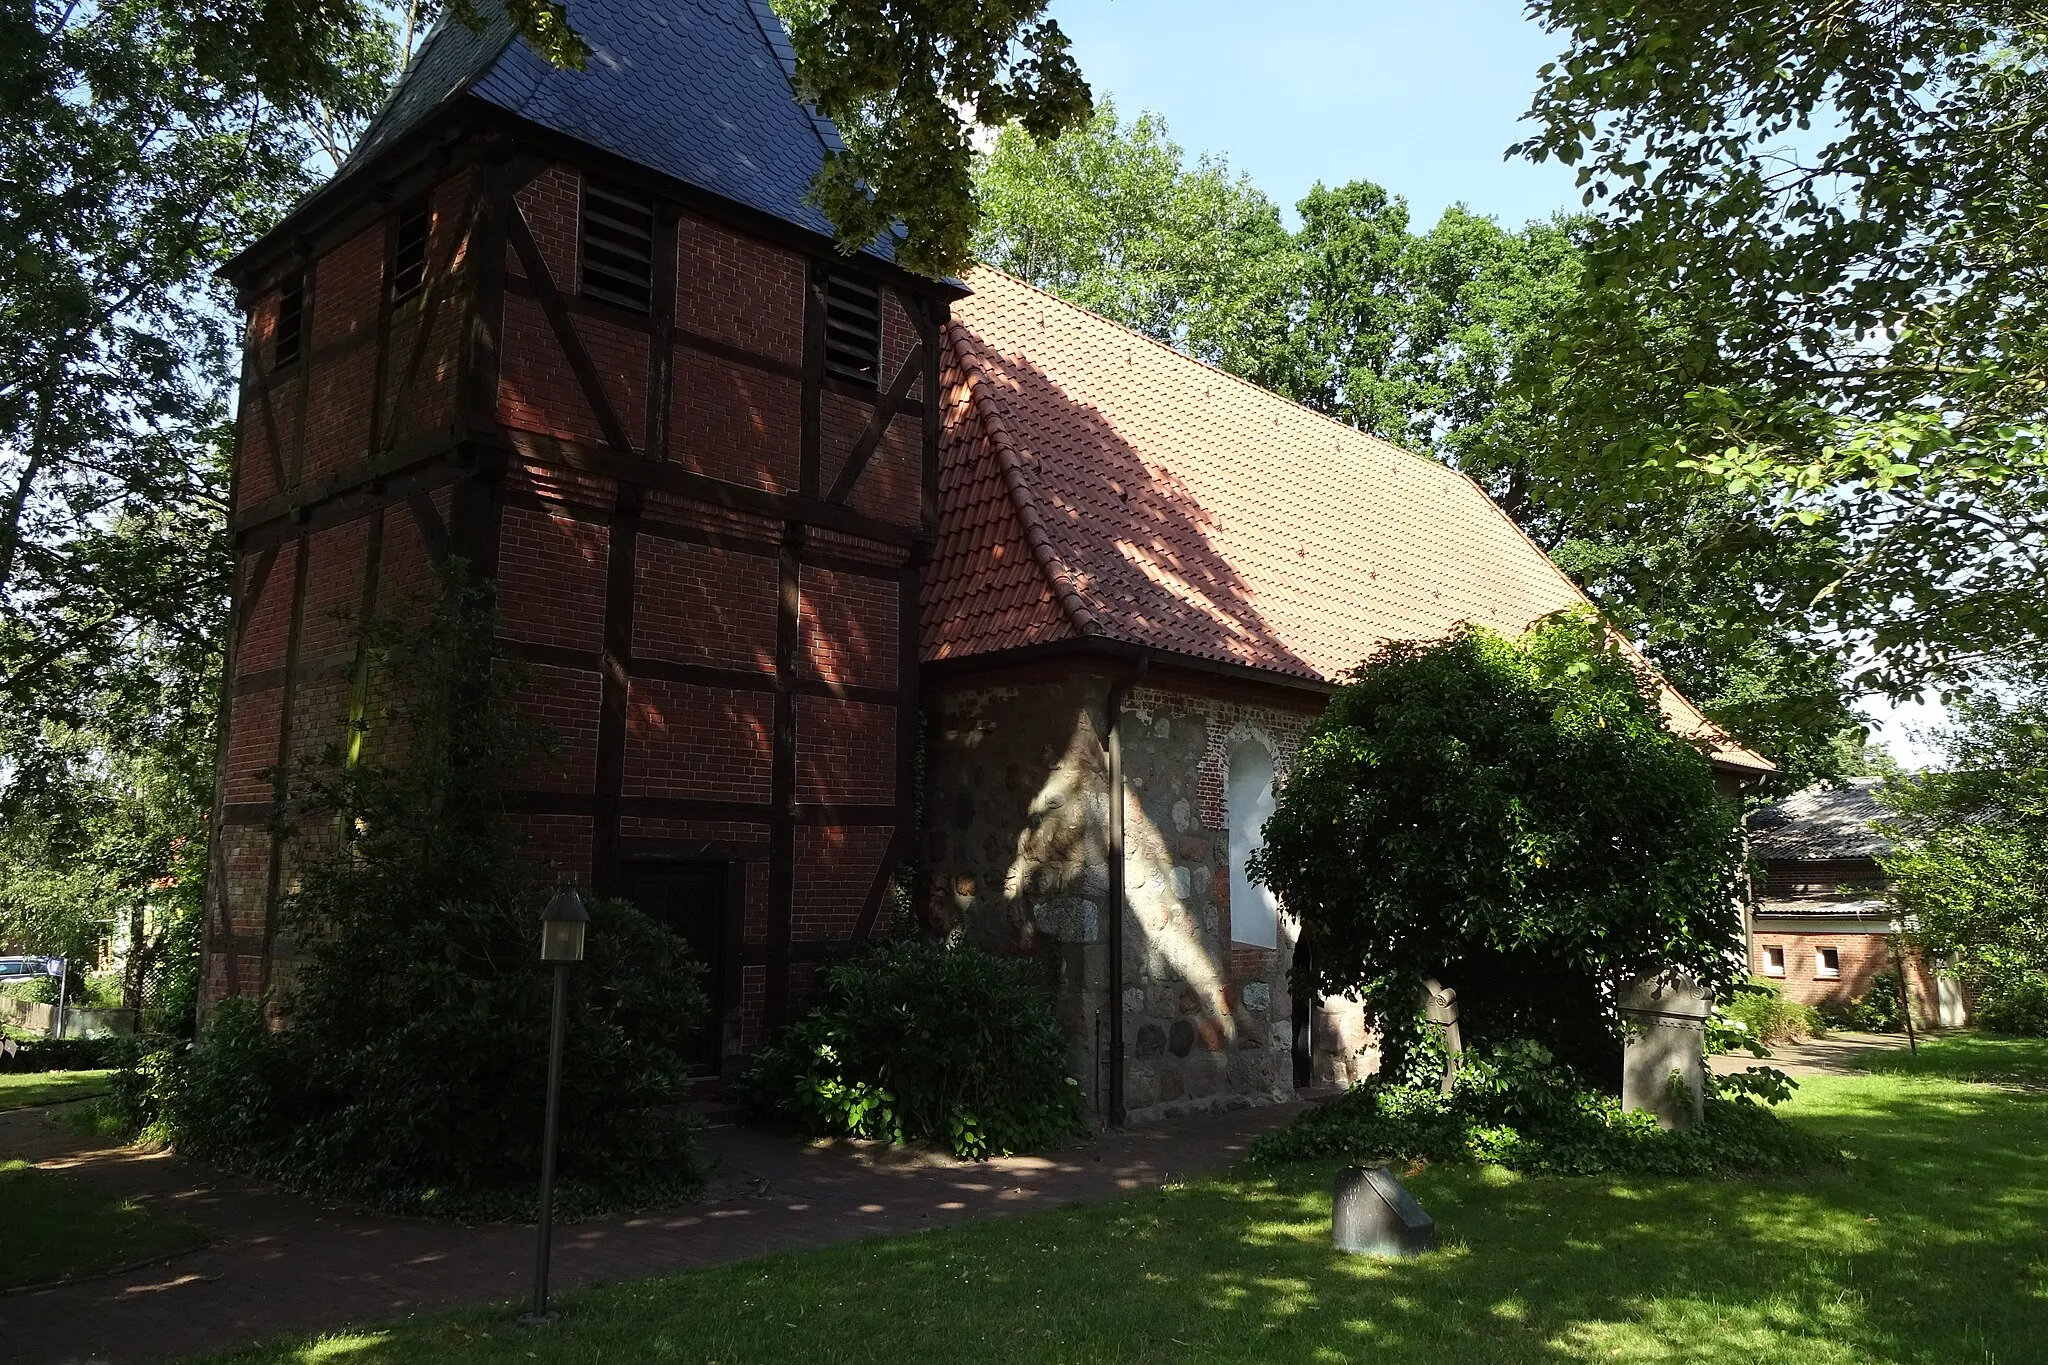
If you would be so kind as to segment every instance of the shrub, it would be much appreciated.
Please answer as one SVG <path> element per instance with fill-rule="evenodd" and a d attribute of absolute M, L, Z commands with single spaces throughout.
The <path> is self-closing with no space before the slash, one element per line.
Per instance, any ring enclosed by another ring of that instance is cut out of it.
<path fill-rule="evenodd" d="M 1976 1023 L 1993 1032 L 2030 1037 L 2048 1036 L 2048 971 L 2014 971 L 2001 973 L 1986 973 L 1977 979 L 1978 996 L 1975 1011 Z"/>
<path fill-rule="evenodd" d="M 1846 1030 L 1879 1033 L 1901 1032 L 1904 1027 L 1904 1001 L 1899 973 L 1887 970 L 1874 977 L 1869 992 L 1846 1001 L 1830 1001 L 1819 1007 L 1819 1013 L 1828 1027 Z"/>
<path fill-rule="evenodd" d="M 336 754 L 294 778 L 293 816 L 306 831 L 296 890 L 281 909 L 296 946 L 290 988 L 266 1002 L 227 1001 L 195 1041 L 140 1053 L 115 1089 L 127 1120 L 196 1157 L 276 1179 L 292 1187 L 413 1212 L 508 1215 L 531 1209 L 536 1194 L 551 1001 L 550 973 L 538 961 L 539 915 L 550 891 L 505 817 L 499 795 L 535 756 L 537 738 L 510 703 L 517 672 L 490 666 L 494 613 L 456 574 L 425 625 L 382 632 L 372 641 L 377 687 L 399 680 L 382 713 L 355 730 L 356 755 Z M 698 1186 L 684 1049 L 706 1006 L 686 943 L 622 900 L 591 902 L 586 961 L 572 975 L 559 1151 L 564 1213 L 677 1202 Z"/>
<path fill-rule="evenodd" d="M 1741 947 L 1741 917 L 1732 910 L 1744 862 L 1736 808 L 1718 793 L 1708 758 L 1668 727 L 1651 680 L 1589 613 L 1544 619 L 1519 640 L 1468 626 L 1439 641 L 1392 643 L 1354 672 L 1307 735 L 1250 869 L 1301 922 L 1295 992 L 1356 997 L 1382 1022 L 1382 1053 L 1395 1063 L 1417 1035 L 1405 1027 L 1426 977 L 1458 992 L 1464 1039 L 1479 1046 L 1532 1037 L 1596 1076 L 1620 1078 L 1620 1038 L 1610 983 L 1677 968 L 1714 990 L 1729 984 Z"/>
<path fill-rule="evenodd" d="M 820 1003 L 759 1053 L 738 1083 L 737 1095 L 763 1115 L 791 1120 L 813 1134 L 941 1143 L 958 1156 L 975 1159 L 1042 1147 L 1085 1129 L 1080 1089 L 1066 1073 L 1064 1032 L 1025 964 L 962 946 L 911 938 L 884 942 L 855 958 L 823 967 Z"/>
<path fill-rule="evenodd" d="M 1252 1149 L 1251 1160 L 1261 1164 L 1336 1157 L 1365 1162 L 1387 1160 L 1486 1161 L 1522 1171 L 1577 1175 L 1611 1172 L 1658 1175 L 1761 1173 L 1792 1170 L 1832 1158 L 1824 1148 L 1770 1112 L 1768 1105 L 1787 1096 L 1794 1082 L 1765 1067 L 1712 1083 L 1702 1122 L 1692 1130 L 1664 1132 L 1648 1112 L 1623 1112 L 1618 1099 L 1589 1087 L 1538 1045 L 1520 1042 L 1468 1060 L 1448 1098 L 1435 1087 L 1369 1079 L 1303 1115 L 1287 1128 L 1263 1136 Z"/>
<path fill-rule="evenodd" d="M 1739 1025 L 1741 1033 L 1765 1045 L 1798 1041 L 1825 1031 L 1825 1022 L 1814 1007 L 1786 999 L 1775 982 L 1754 981 L 1735 986 L 1715 1008 L 1716 1019 L 1724 1024 Z"/>

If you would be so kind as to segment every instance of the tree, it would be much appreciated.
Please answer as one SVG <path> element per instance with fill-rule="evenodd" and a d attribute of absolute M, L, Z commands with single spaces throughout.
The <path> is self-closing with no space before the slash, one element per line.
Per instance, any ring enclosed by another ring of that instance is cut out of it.
<path fill-rule="evenodd" d="M 984 211 L 974 241 L 975 258 L 1214 365 L 1259 379 L 1265 349 L 1286 329 L 1293 264 L 1292 244 L 1275 205 L 1220 159 L 1203 157 L 1191 168 L 1161 119 L 1149 112 L 1125 123 L 1105 100 L 1087 124 L 1047 142 L 1014 125 L 1003 128 L 976 168 L 976 192 Z"/>
<path fill-rule="evenodd" d="M 1482 1042 L 1530 1037 L 1586 1067 L 1604 1069 L 1619 1056 L 1607 993 L 1619 980 L 1675 967 L 1716 989 L 1741 976 L 1739 891 L 1743 857 L 1735 808 L 1718 795 L 1707 758 L 1666 727 L 1651 688 L 1590 617 L 1552 617 L 1517 641 L 1471 626 L 1442 641 L 1394 644 L 1356 671 L 1305 739 L 1253 867 L 1301 924 L 1294 990 L 1363 998 L 1398 1050 L 1425 976 L 1457 989 L 1467 1032 Z"/>
<path fill-rule="evenodd" d="M 1812 609 L 1868 659 L 1861 681 L 1899 695 L 1932 681 L 1963 685 L 2000 661 L 2048 654 L 2048 466 L 2042 451 L 2048 311 L 2040 276 L 2048 232 L 2038 187 L 2048 173 L 2041 15 L 2003 4 L 1800 3 L 1763 13 L 1691 1 L 1540 0 L 1533 12 L 1570 42 L 1534 100 L 1538 132 L 1518 150 L 1575 165 L 1595 221 L 1588 235 L 1588 305 L 1561 344 L 1593 430 L 1585 471 L 1618 498 L 1690 483 L 1767 494 L 1770 517 L 1833 528 L 1843 541 L 1844 567 L 1814 598 Z M 1602 419 L 1604 396 L 1653 393 L 1667 395 L 1634 426 Z"/>
<path fill-rule="evenodd" d="M 812 194 L 833 224 L 844 249 L 852 251 L 902 223 L 898 258 L 910 268 L 941 276 L 966 266 L 979 215 L 972 173 L 974 128 L 1016 126 L 1045 141 L 1087 123 L 1091 93 L 1068 52 L 1068 41 L 1056 22 L 1044 16 L 1047 0 L 984 0 L 976 5 L 947 0 L 775 0 L 796 52 L 798 85 L 821 113 L 837 122 L 848 150 L 828 155 Z"/>
<path fill-rule="evenodd" d="M 28 3 L 0 20 L 16 68 L 0 95 L 0 429 L 0 883 L 0 920 L 13 943 L 85 956 L 116 919 L 133 930 L 147 907 L 159 931 L 143 935 L 124 990 L 137 1001 L 152 964 L 173 952 L 198 904 L 229 573 L 227 530 L 228 407 L 239 318 L 216 268 L 311 186 L 316 156 L 332 153 L 378 102 L 398 52 L 388 18 L 353 4 L 226 15 L 178 6 Z"/>
<path fill-rule="evenodd" d="M 1979 1019 L 2009 1031 L 2048 1032 L 2048 691 L 2036 679 L 2031 686 L 1960 702 L 1944 735 L 1945 762 L 1940 770 L 1894 779 L 1882 790 L 1900 840 L 1882 860 L 1896 899 L 1913 920 L 1917 941 L 1933 954 L 1954 956 L 1964 977 L 1979 993 Z"/>

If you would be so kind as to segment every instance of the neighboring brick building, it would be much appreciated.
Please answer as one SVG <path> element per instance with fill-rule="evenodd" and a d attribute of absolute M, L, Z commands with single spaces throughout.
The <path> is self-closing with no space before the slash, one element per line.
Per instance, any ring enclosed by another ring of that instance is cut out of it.
<path fill-rule="evenodd" d="M 1073 1043 L 1073 1069 L 1106 1115 L 1141 1119 L 1291 1096 L 1298 1076 L 1347 1081 L 1374 1065 L 1357 1005 L 1291 1000 L 1292 927 L 1242 869 L 1302 735 L 1338 679 L 1389 640 L 1438 638 L 1468 620 L 1511 632 L 1586 600 L 1472 481 L 1440 464 L 1319 416 L 989 269 L 972 271 L 947 333 L 938 547 L 924 589 L 922 652 L 929 723 L 926 861 L 939 914 L 988 947 L 1041 958 Z M 1683 698 L 1667 688 L 1663 702 L 1676 729 L 1715 740 L 1715 765 L 1730 785 L 1770 772 L 1769 762 L 1721 738 Z"/>
<path fill-rule="evenodd" d="M 1894 939 L 1901 927 L 1886 897 L 1887 879 L 1877 859 L 1890 849 L 1890 841 L 1877 825 L 1888 817 L 1876 794 L 1881 778 L 1855 778 L 1838 787 L 1811 787 L 1750 816 L 1751 854 L 1764 868 L 1750 922 L 1751 969 L 1756 975 L 1778 982 L 1787 998 L 1815 1006 L 1848 1002 L 1867 996 L 1877 975 L 1894 969 Z M 1916 1026 L 1955 1026 L 1967 1021 L 1959 984 L 1932 969 L 1917 953 L 1905 951 Z"/>
<path fill-rule="evenodd" d="M 693 939 L 711 963 L 715 1018 L 698 1045 L 706 1070 L 758 1042 L 803 994 L 815 961 L 876 931 L 894 864 L 910 852 L 919 568 L 935 513 L 939 328 L 956 289 L 898 269 L 886 241 L 848 258 L 803 195 L 837 134 L 794 99 L 787 42 L 763 0 L 583 0 L 573 17 L 594 54 L 585 73 L 559 71 L 534 56 L 498 16 L 481 34 L 447 22 L 430 37 L 390 103 L 337 176 L 231 267 L 249 315 L 232 520 L 238 566 L 205 952 L 206 997 L 265 992 L 291 959 L 275 915 L 294 854 L 269 828 L 285 765 L 315 754 L 339 733 L 364 670 L 358 626 L 431 585 L 433 561 L 458 554 L 499 585 L 503 653 L 531 678 L 523 700 L 564 738 L 560 761 L 537 769 L 511 802 L 538 849 L 603 892 L 628 893 Z"/>

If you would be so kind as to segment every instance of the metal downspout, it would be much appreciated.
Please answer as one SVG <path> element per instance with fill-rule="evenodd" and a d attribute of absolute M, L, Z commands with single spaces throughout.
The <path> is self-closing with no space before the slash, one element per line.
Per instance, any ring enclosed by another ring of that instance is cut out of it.
<path fill-rule="evenodd" d="M 1125 1102 L 1124 981 L 1125 854 L 1125 779 L 1121 740 L 1121 712 L 1128 695 L 1144 678 L 1149 666 L 1149 655 L 1141 651 L 1133 674 L 1110 684 L 1106 708 L 1105 745 L 1107 750 L 1109 799 L 1107 896 L 1108 986 L 1110 1017 L 1109 1119 L 1113 1126 L 1123 1126 L 1128 1116 Z"/>

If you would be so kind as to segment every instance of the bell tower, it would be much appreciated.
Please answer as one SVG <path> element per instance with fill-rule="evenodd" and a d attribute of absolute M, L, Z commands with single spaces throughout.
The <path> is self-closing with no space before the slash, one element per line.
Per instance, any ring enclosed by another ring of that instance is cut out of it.
<path fill-rule="evenodd" d="M 698 1058 L 708 1074 L 757 1044 L 808 990 L 814 965 L 884 930 L 891 875 L 912 847 L 918 580 L 935 520 L 940 332 L 959 287 L 901 269 L 888 238 L 843 254 L 804 193 L 838 134 L 795 97 L 792 52 L 764 0 L 587 0 L 575 18 L 594 55 L 583 73 L 553 69 L 496 17 L 480 32 L 444 22 L 339 173 L 230 267 L 248 314 L 231 519 L 237 565 L 205 940 L 204 997 L 261 996 L 288 979 L 292 945 L 278 924 L 295 852 L 272 828 L 288 770 L 337 738 L 364 670 L 359 627 L 433 585 L 435 562 L 457 555 L 497 587 L 500 655 L 522 669 L 521 703 L 560 735 L 559 760 L 506 796 L 532 849 L 603 893 L 627 895 L 692 940 L 709 964 L 714 1016 Z"/>

